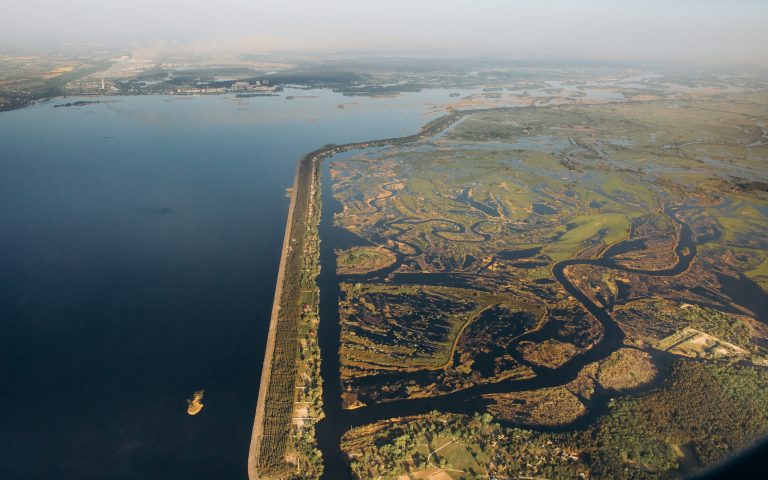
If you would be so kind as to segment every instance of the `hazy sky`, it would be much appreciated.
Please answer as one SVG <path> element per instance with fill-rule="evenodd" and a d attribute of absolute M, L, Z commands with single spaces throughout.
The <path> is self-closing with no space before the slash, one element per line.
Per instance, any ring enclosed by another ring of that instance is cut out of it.
<path fill-rule="evenodd" d="M 0 47 L 65 42 L 97 42 L 139 45 L 168 42 L 206 42 L 223 46 L 238 45 L 261 51 L 333 51 L 399 53 L 489 54 L 523 58 L 580 58 L 643 61 L 648 60 L 768 63 L 768 0 L 471 0 L 285 0 L 281 1 L 241 0 L 0 0 Z"/>

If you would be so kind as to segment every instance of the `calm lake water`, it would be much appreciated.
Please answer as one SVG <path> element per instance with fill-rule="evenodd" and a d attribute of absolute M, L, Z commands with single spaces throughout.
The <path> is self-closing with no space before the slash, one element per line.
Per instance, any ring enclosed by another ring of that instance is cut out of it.
<path fill-rule="evenodd" d="M 409 134 L 442 112 L 433 105 L 450 103 L 449 90 L 434 90 L 381 99 L 344 97 L 328 91 L 287 91 L 282 96 L 239 99 L 229 96 L 104 98 L 105 103 L 80 107 L 54 108 L 72 99 L 48 101 L 0 115 L 0 372 L 2 387 L 0 415 L 0 478 L 142 478 L 245 478 L 248 448 L 288 201 L 285 190 L 292 182 L 297 157 L 322 145 Z M 186 400 L 198 389 L 205 389 L 203 412 L 193 417 L 186 414 Z"/>

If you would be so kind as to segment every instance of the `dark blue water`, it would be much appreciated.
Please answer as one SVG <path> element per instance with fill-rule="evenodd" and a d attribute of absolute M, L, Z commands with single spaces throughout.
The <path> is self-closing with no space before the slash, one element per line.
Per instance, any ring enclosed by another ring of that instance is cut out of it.
<path fill-rule="evenodd" d="M 164 478 L 244 478 L 265 339 L 288 204 L 284 189 L 292 183 L 296 158 L 321 145 L 408 134 L 441 112 L 423 105 L 448 101 L 448 91 L 421 92 L 392 99 L 354 99 L 357 104 L 336 108 L 350 99 L 332 93 L 312 91 L 318 98 L 265 97 L 242 100 L 229 97 L 133 97 L 85 107 L 55 108 L 56 100 L 0 115 L 0 424 L 0 478 Z M 198 389 L 205 389 L 203 412 L 193 417 L 186 414 L 186 400 Z"/>

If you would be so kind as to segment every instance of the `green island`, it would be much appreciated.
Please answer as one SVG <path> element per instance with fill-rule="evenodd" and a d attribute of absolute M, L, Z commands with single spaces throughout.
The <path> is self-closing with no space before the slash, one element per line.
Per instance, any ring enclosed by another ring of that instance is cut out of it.
<path fill-rule="evenodd" d="M 369 247 L 354 247 L 339 253 L 337 261 L 337 270 L 339 274 L 360 274 L 378 270 L 393 264 L 396 260 L 395 256 L 388 250 L 383 248 Z"/>

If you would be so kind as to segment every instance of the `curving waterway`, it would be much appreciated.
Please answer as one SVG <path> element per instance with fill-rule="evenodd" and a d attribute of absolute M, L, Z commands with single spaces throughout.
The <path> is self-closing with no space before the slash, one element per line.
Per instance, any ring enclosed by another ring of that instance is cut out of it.
<path fill-rule="evenodd" d="M 568 267 L 583 265 L 599 266 L 616 271 L 666 277 L 679 275 L 687 270 L 696 257 L 697 252 L 691 228 L 676 214 L 680 211 L 668 206 L 665 213 L 677 224 L 678 240 L 675 250 L 677 260 L 674 266 L 661 270 L 644 270 L 625 267 L 616 262 L 610 254 L 594 259 L 569 259 L 556 263 L 552 270 L 555 279 L 601 323 L 602 334 L 598 342 L 587 351 L 575 356 L 563 365 L 554 369 L 536 367 L 534 378 L 519 380 L 511 379 L 476 386 L 441 396 L 376 403 L 352 410 L 342 409 L 341 396 L 339 349 L 340 345 L 340 321 L 338 309 L 341 281 L 352 279 L 358 282 L 378 282 L 385 278 L 392 283 L 471 286 L 459 277 L 446 274 L 393 274 L 408 257 L 397 252 L 395 265 L 365 275 L 337 276 L 335 250 L 371 243 L 332 223 L 334 216 L 342 211 L 342 205 L 333 195 L 328 162 L 323 166 L 323 209 L 320 227 L 321 249 L 321 273 L 318 279 L 321 293 L 319 339 L 322 355 L 321 374 L 324 379 L 323 396 L 326 418 L 318 423 L 316 432 L 320 449 L 323 453 L 326 479 L 350 478 L 351 474 L 344 454 L 340 448 L 341 438 L 348 429 L 390 418 L 423 414 L 435 410 L 454 413 L 472 413 L 484 410 L 485 402 L 480 398 L 482 394 L 510 392 L 560 386 L 572 381 L 586 364 L 604 359 L 623 345 L 624 333 L 605 309 L 595 303 L 569 280 L 565 272 Z M 443 219 L 434 219 L 433 233 L 438 236 L 442 233 L 465 234 L 465 226 Z M 597 394 L 590 407 L 590 413 L 571 426 L 586 425 L 602 412 L 606 399 Z M 394 238 L 406 231 L 397 225 L 418 223 L 413 220 L 404 218 L 386 221 L 382 226 L 396 231 Z M 485 220 L 474 224 L 469 230 L 483 238 L 464 241 L 485 241 L 489 238 L 475 228 Z M 381 211 L 380 198 L 368 203 L 377 211 Z M 541 335 L 539 330 L 525 335 L 531 337 Z M 374 238 L 374 243 L 383 243 L 383 238 Z M 416 252 L 420 251 L 416 245 L 408 244 Z M 389 184 L 382 187 L 393 194 Z"/>

